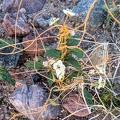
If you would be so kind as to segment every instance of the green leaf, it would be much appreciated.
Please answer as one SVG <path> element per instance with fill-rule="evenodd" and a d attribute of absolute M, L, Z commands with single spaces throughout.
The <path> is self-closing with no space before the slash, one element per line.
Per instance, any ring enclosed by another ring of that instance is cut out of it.
<path fill-rule="evenodd" d="M 62 52 L 58 50 L 54 49 L 48 49 L 50 50 L 46 50 L 45 56 L 51 57 L 54 58 L 60 58 L 61 56 L 61 54 Z"/>
<path fill-rule="evenodd" d="M 100 93 L 100 97 L 105 106 L 108 108 L 110 107 L 112 98 L 112 93 L 106 89 L 105 89 Z"/>
<path fill-rule="evenodd" d="M 40 47 L 42 49 L 46 48 L 45 49 L 47 50 L 52 49 L 54 48 L 51 46 L 44 46 L 44 48 L 41 44 Z"/>
<path fill-rule="evenodd" d="M 49 87 L 50 86 L 54 83 L 53 82 L 52 80 L 49 80 L 54 78 L 53 77 L 53 76 L 51 71 L 50 70 L 47 74 L 47 77 L 49 78 L 51 78 L 46 80 L 48 80 Z"/>
<path fill-rule="evenodd" d="M 116 107 L 120 107 L 120 97 L 113 97 L 113 103 Z"/>
<path fill-rule="evenodd" d="M 39 63 L 40 61 L 43 65 L 43 57 L 39 56 L 38 55 Z"/>
<path fill-rule="evenodd" d="M 8 46 L 8 44 L 14 44 L 14 43 L 12 40 L 8 40 L 0 39 L 0 48 L 6 46 Z"/>
<path fill-rule="evenodd" d="M 70 37 L 67 41 L 67 46 L 74 46 L 78 45 L 79 41 L 80 40 L 70 39 Z"/>
<path fill-rule="evenodd" d="M 118 96 L 114 98 L 117 99 L 119 102 L 120 100 L 120 96 Z"/>
<path fill-rule="evenodd" d="M 50 104 L 54 106 L 58 106 L 60 105 L 56 103 L 53 99 L 49 99 Z"/>
<path fill-rule="evenodd" d="M 72 65 L 75 69 L 80 70 L 80 66 L 77 60 L 75 59 L 71 56 L 66 56 L 65 61 L 66 61 Z"/>
<path fill-rule="evenodd" d="M 0 67 L 0 80 L 6 81 L 10 84 L 14 85 L 14 82 L 11 77 L 9 73 L 5 67 L 1 66 Z"/>
<path fill-rule="evenodd" d="M 71 78 L 79 76 L 81 75 L 81 72 L 77 71 L 72 71 L 68 76 L 69 79 L 73 79 Z"/>
<path fill-rule="evenodd" d="M 78 71 L 74 71 L 68 75 L 68 78 L 71 79 L 74 77 L 77 77 L 78 73 Z"/>
<path fill-rule="evenodd" d="M 25 66 L 30 68 L 40 70 L 42 67 L 43 66 L 42 63 L 39 62 L 29 61 L 25 63 Z M 34 66 L 35 63 L 35 68 Z"/>
<path fill-rule="evenodd" d="M 84 96 L 88 105 L 93 105 L 92 97 L 91 96 L 89 92 L 85 89 L 84 90 Z"/>
<path fill-rule="evenodd" d="M 79 45 L 77 44 L 81 41 L 76 39 L 82 37 L 80 35 L 76 35 L 72 37 L 67 39 L 67 45 L 70 46 L 74 46 Z"/>
<path fill-rule="evenodd" d="M 70 53 L 71 53 L 75 55 L 79 58 L 83 58 L 83 53 L 80 49 L 76 48 L 74 49 L 69 49 Z"/>

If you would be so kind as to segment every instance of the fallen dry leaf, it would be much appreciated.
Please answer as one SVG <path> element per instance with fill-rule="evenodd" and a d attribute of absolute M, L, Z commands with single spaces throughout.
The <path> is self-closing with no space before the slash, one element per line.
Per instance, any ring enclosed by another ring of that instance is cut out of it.
<path fill-rule="evenodd" d="M 66 109 L 72 114 L 79 117 L 84 117 L 89 115 L 90 114 L 88 110 L 86 105 L 85 104 L 83 100 L 80 96 L 81 95 L 79 95 L 75 93 L 70 93 L 63 101 L 62 106 Z"/>

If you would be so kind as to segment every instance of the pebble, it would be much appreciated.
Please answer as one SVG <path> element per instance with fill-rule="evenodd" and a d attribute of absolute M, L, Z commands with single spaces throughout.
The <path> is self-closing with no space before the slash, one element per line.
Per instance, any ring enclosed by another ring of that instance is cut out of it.
<path fill-rule="evenodd" d="M 25 14 L 26 13 L 26 9 L 25 8 L 21 8 L 20 11 L 21 13 Z"/>
<path fill-rule="evenodd" d="M 0 114 L 0 120 L 3 120 L 4 116 L 4 114 Z"/>
<path fill-rule="evenodd" d="M 9 114 L 5 114 L 5 118 L 8 120 L 10 119 L 10 115 Z"/>

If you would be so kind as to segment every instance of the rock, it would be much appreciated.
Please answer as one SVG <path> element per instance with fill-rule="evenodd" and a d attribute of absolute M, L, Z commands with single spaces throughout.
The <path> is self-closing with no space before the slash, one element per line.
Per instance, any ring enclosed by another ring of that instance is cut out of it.
<path fill-rule="evenodd" d="M 48 25 L 50 20 L 46 20 L 41 17 L 37 17 L 35 21 L 36 22 L 37 22 L 39 26 L 43 28 L 47 27 L 47 25 Z"/>
<path fill-rule="evenodd" d="M 21 13 L 25 14 L 26 13 L 26 9 L 25 8 L 21 8 L 20 11 Z"/>
<path fill-rule="evenodd" d="M 45 78 L 44 77 L 39 75 L 40 74 L 35 73 L 33 74 L 31 74 L 31 76 L 33 84 L 37 84 L 39 82 L 43 82 L 41 81 L 47 79 Z"/>
<path fill-rule="evenodd" d="M 5 114 L 5 119 L 10 120 L 10 115 L 9 114 Z"/>
<path fill-rule="evenodd" d="M 75 93 L 69 93 L 65 98 L 63 101 L 62 106 L 72 114 L 79 117 L 84 117 L 89 115 L 90 113 L 88 110 L 88 109 L 83 100 L 81 96 L 80 98 L 80 95 Z"/>
<path fill-rule="evenodd" d="M 0 0 L 0 4 L 4 3 L 3 2 L 3 0 Z"/>
<path fill-rule="evenodd" d="M 38 56 L 39 55 L 43 55 L 44 53 L 40 48 L 40 46 L 39 46 L 37 41 L 33 41 L 35 42 L 32 41 L 36 38 L 32 35 L 30 33 L 29 35 L 23 38 L 23 43 L 22 44 L 26 52 L 27 53 L 32 56 L 36 56 L 35 55 L 36 52 Z M 36 47 L 37 48 L 37 52 L 36 51 Z"/>
<path fill-rule="evenodd" d="M 0 120 L 3 120 L 4 116 L 4 114 L 0 114 Z"/>
<path fill-rule="evenodd" d="M 106 64 L 106 63 L 108 59 L 108 44 L 107 43 L 105 44 L 104 42 L 104 45 L 96 46 L 96 48 L 91 52 L 89 56 L 92 63 L 92 64 L 96 66 L 97 64 L 97 66 L 101 66 L 105 64 Z M 96 59 L 95 60 L 95 58 L 96 58 Z"/>
<path fill-rule="evenodd" d="M 2 11 L 6 11 L 10 9 L 12 6 L 14 2 L 14 0 L 4 0 L 2 4 Z"/>
<path fill-rule="evenodd" d="M 54 119 L 60 114 L 61 110 L 61 106 L 56 106 L 48 105 L 48 102 L 47 105 L 49 106 L 44 106 L 45 103 L 47 99 L 48 95 L 45 91 L 45 90 L 38 86 L 39 85 L 34 85 L 28 86 L 25 84 L 23 84 L 23 85 L 16 88 L 14 92 L 10 97 L 9 99 L 10 101 L 16 109 L 24 115 L 28 117 L 31 120 L 49 120 Z M 58 100 L 56 100 L 56 103 L 59 104 Z M 30 112 L 25 112 L 28 110 Z"/>
<path fill-rule="evenodd" d="M 0 24 L 0 38 L 4 38 L 5 36 L 5 32 L 4 28 L 2 24 Z"/>
<path fill-rule="evenodd" d="M 31 76 L 30 74 L 32 81 L 32 83 L 37 85 L 42 86 L 43 89 L 47 92 L 49 92 L 49 90 L 48 86 L 45 85 L 48 85 L 48 80 L 44 77 L 37 73 L 31 73 Z"/>
<path fill-rule="evenodd" d="M 16 66 L 19 59 L 22 54 L 22 52 L 19 52 L 15 54 L 10 54 L 13 50 L 14 49 L 11 45 L 11 47 L 7 47 L 3 49 L 0 49 L 0 54 L 1 52 L 0 57 L 0 65 L 2 65 L 6 67 L 7 68 L 12 68 Z M 22 45 L 17 45 L 18 48 L 22 49 L 23 48 Z M 15 50 L 15 52 L 19 51 L 20 50 Z M 1 41 L 0 44 L 1 46 Z"/>
<path fill-rule="evenodd" d="M 102 25 L 103 22 L 106 18 L 106 12 L 103 8 L 104 3 L 103 0 L 97 0 L 97 1 L 94 6 L 94 7 L 91 11 L 89 18 L 88 22 L 87 20 L 87 25 L 93 28 L 97 28 Z M 94 1 L 95 0 L 81 0 L 77 5 L 72 8 L 72 11 L 77 15 L 73 17 L 72 16 L 72 20 L 77 21 L 75 22 L 81 21 L 79 22 L 84 22 L 87 14 L 88 12 L 88 10 Z"/>
<path fill-rule="evenodd" d="M 14 36 L 15 34 L 15 25 L 16 27 L 16 35 L 19 36 L 23 36 L 27 35 L 30 31 L 30 28 L 25 19 L 25 16 L 23 14 L 19 14 L 19 16 L 17 22 L 16 21 L 16 15 L 14 14 L 8 14 L 8 13 L 4 16 L 4 20 L 3 24 L 5 31 L 8 37 L 9 36 Z"/>
<path fill-rule="evenodd" d="M 37 46 L 37 55 L 43 55 L 44 53 L 44 51 L 40 49 L 41 44 L 42 46 L 41 40 L 39 40 L 39 38 L 33 42 L 34 38 L 35 39 L 34 35 L 30 34 L 28 35 L 27 36 L 23 38 L 23 43 L 22 43 L 26 52 L 30 55 L 33 56 L 35 55 L 36 48 Z M 56 42 L 58 40 L 55 38 L 49 38 L 49 36 L 51 36 L 53 35 L 48 32 L 47 32 L 43 34 L 42 33 L 41 38 L 43 37 L 47 37 L 48 36 L 48 38 L 42 39 L 43 43 L 45 46 L 49 46 Z M 39 32 L 41 35 L 42 32 L 43 31 Z M 37 44 L 36 42 L 37 40 Z"/>
<path fill-rule="evenodd" d="M 37 12 L 41 10 L 46 2 L 46 0 L 22 0 L 22 1 L 21 8 L 25 8 L 27 13 L 29 14 Z M 21 0 L 4 0 L 3 3 L 2 11 L 7 12 L 12 12 L 10 13 L 15 12 L 16 12 L 20 4 L 20 2 Z"/>

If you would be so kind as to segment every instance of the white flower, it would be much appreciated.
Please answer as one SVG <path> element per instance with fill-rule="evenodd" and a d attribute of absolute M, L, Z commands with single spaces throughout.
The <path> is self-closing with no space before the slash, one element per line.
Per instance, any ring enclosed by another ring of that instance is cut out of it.
<path fill-rule="evenodd" d="M 98 82 L 98 89 L 103 88 L 105 87 L 106 81 L 102 79 L 101 75 Z"/>
<path fill-rule="evenodd" d="M 64 70 L 63 73 L 62 71 L 58 78 L 61 80 L 65 79 L 64 78 L 65 72 Z"/>
<path fill-rule="evenodd" d="M 67 9 L 62 11 L 64 12 L 64 13 L 69 16 L 75 16 L 75 13 L 73 12 L 71 11 L 73 10 Z"/>
<path fill-rule="evenodd" d="M 54 59 L 50 59 L 47 61 L 43 62 L 43 66 L 46 67 L 47 67 L 53 64 L 55 61 Z"/>
<path fill-rule="evenodd" d="M 53 25 L 53 24 L 59 20 L 61 18 L 52 17 L 49 22 L 49 26 Z"/>
<path fill-rule="evenodd" d="M 48 66 L 48 61 L 44 61 L 46 62 L 43 62 L 43 66 L 46 67 Z"/>
<path fill-rule="evenodd" d="M 64 78 L 65 71 L 65 67 L 61 60 L 58 60 L 57 62 L 53 64 L 53 68 L 54 68 L 56 72 L 57 78 L 62 79 Z"/>
<path fill-rule="evenodd" d="M 70 31 L 70 35 L 73 36 L 75 35 L 75 32 L 74 31 Z"/>

